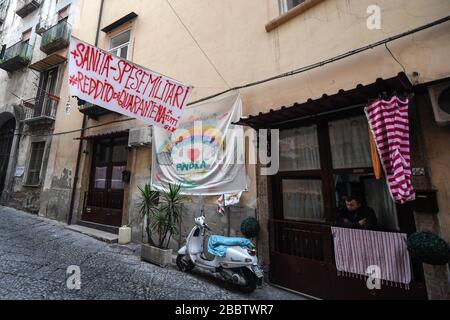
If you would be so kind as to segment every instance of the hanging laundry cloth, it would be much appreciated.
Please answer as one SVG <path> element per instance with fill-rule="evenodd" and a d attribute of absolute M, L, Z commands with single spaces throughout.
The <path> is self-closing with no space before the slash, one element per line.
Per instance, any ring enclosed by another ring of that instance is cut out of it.
<path fill-rule="evenodd" d="M 225 194 L 220 196 L 216 203 L 217 203 L 218 207 L 218 212 L 221 216 L 225 214 L 225 208 L 234 205 L 238 204 L 242 195 L 243 191 L 239 193 L 231 194 Z"/>
<path fill-rule="evenodd" d="M 393 286 L 400 286 L 408 289 L 412 278 L 412 273 L 410 263 L 410 258 L 406 243 L 407 239 L 407 235 L 402 233 L 394 233 L 345 228 L 332 227 L 336 264 L 339 276 L 344 276 L 356 278 L 367 278 L 367 273 L 370 266 L 377 266 L 380 270 L 379 278 L 384 283 Z"/>
<path fill-rule="evenodd" d="M 415 200 L 415 193 L 412 184 L 411 176 L 412 174 L 410 160 L 409 118 L 408 112 L 409 106 L 409 99 L 402 101 L 398 97 L 394 96 L 391 100 L 387 101 L 379 99 L 366 106 L 365 110 L 369 123 L 370 128 L 375 138 L 377 147 L 386 176 L 389 189 L 394 201 L 401 204 Z"/>

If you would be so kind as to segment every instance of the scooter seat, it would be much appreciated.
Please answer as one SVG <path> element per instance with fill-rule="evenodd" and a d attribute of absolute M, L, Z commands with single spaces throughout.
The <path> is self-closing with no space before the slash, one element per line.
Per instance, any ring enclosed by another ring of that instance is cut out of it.
<path fill-rule="evenodd" d="M 249 239 L 236 237 L 227 237 L 214 235 L 209 238 L 208 245 L 208 252 L 216 256 L 223 257 L 226 255 L 227 248 L 234 246 L 239 246 L 243 248 L 254 248 L 254 245 Z"/>

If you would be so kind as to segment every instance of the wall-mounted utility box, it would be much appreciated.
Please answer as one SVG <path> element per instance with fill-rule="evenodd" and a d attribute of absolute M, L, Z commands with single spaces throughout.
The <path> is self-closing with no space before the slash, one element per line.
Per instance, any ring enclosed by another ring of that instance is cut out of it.
<path fill-rule="evenodd" d="M 416 199 L 413 204 L 414 210 L 414 211 L 418 212 L 429 213 L 438 213 L 439 209 L 437 197 L 437 190 L 424 190 L 426 191 L 419 190 L 421 191 L 416 191 Z"/>
<path fill-rule="evenodd" d="M 129 133 L 129 137 L 128 146 L 131 147 L 142 147 L 147 146 L 147 147 L 151 146 L 152 138 L 152 128 L 149 126 L 145 126 L 147 127 L 143 127 L 130 129 Z"/>

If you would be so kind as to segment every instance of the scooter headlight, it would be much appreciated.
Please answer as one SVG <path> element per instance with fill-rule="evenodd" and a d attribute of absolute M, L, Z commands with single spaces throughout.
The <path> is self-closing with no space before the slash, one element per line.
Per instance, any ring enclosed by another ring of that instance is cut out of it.
<path fill-rule="evenodd" d="M 250 256 L 255 256 L 257 255 L 257 251 L 255 249 L 251 249 L 247 248 L 247 250 Z"/>

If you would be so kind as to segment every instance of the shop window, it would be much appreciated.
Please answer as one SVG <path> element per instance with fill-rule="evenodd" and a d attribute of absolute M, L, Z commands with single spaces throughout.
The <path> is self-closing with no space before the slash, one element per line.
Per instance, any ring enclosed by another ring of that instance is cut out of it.
<path fill-rule="evenodd" d="M 304 2 L 306 1 L 304 0 L 280 0 L 280 13 L 283 14 L 295 7 L 299 5 Z"/>
<path fill-rule="evenodd" d="M 40 176 L 42 164 L 45 148 L 45 141 L 40 142 L 33 142 L 31 146 L 31 154 L 27 178 L 27 185 L 39 185 L 40 181 Z"/>
<path fill-rule="evenodd" d="M 128 59 L 130 48 L 131 30 L 127 30 L 127 31 L 121 33 L 111 38 L 109 52 L 116 56 L 120 57 L 124 59 Z"/>

